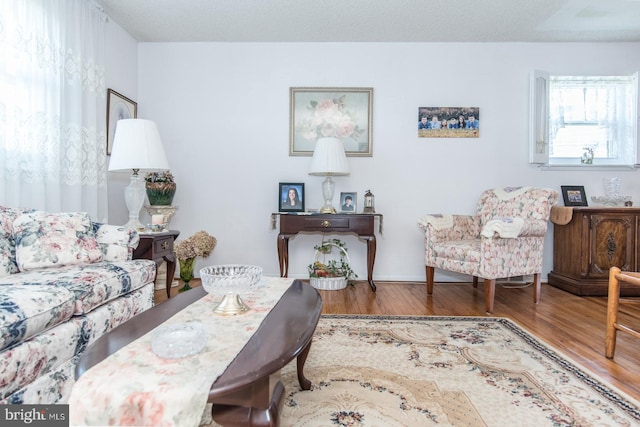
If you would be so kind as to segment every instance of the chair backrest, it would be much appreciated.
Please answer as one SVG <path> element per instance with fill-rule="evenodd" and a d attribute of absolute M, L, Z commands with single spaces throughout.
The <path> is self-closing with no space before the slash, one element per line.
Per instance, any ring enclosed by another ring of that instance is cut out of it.
<path fill-rule="evenodd" d="M 551 189 L 531 187 L 506 187 L 504 188 L 487 190 L 483 192 L 478 202 L 477 209 L 477 214 L 480 218 L 481 226 L 483 226 L 489 221 L 496 218 L 526 218 L 548 220 L 550 215 L 551 207 L 557 203 L 559 195 L 557 191 Z"/>

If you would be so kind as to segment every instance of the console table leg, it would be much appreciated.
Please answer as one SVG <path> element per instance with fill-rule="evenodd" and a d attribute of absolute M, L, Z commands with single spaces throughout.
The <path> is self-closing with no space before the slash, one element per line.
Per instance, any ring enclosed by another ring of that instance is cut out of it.
<path fill-rule="evenodd" d="M 280 273 L 280 277 L 288 277 L 288 247 L 289 239 L 287 236 L 279 235 L 277 243 L 279 263 Z"/>
<path fill-rule="evenodd" d="M 373 292 L 377 291 L 376 290 L 376 286 L 372 278 L 373 274 L 373 270 L 375 261 L 376 251 L 376 239 L 375 235 L 371 235 L 366 238 L 367 242 L 367 266 L 368 282 Z"/>

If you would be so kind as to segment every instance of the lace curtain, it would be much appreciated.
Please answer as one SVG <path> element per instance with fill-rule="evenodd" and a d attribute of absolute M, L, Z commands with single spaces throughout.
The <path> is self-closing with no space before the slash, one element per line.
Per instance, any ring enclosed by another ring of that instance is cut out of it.
<path fill-rule="evenodd" d="M 0 205 L 29 207 L 51 211 L 87 211 L 94 220 L 104 221 L 107 216 L 107 176 L 105 106 L 105 44 L 106 16 L 88 0 L 12 0 L 0 2 Z"/>
<path fill-rule="evenodd" d="M 632 164 L 635 159 L 635 147 L 633 135 L 634 107 L 635 98 L 634 93 L 634 76 L 617 76 L 583 77 L 562 76 L 552 78 L 550 94 L 550 126 L 552 138 L 552 145 L 561 143 L 556 138 L 561 130 L 570 125 L 577 126 L 591 124 L 596 128 L 588 134 L 582 136 L 581 144 L 575 147 L 574 157 L 580 157 L 584 146 L 592 146 L 597 157 L 606 158 L 628 159 Z"/>

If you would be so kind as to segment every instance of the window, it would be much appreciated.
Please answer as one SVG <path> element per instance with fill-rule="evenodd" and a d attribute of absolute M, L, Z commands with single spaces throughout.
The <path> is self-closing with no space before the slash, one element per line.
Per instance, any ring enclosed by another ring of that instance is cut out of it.
<path fill-rule="evenodd" d="M 530 157 L 530 162 L 552 166 L 633 166 L 639 163 L 638 134 L 638 74 L 627 76 L 552 76 L 544 72 L 536 71 L 532 73 L 531 82 Z"/>

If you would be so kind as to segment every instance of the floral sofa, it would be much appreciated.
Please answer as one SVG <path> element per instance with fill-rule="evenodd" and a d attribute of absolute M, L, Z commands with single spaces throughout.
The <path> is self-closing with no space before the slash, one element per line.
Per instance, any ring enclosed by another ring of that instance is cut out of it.
<path fill-rule="evenodd" d="M 0 404 L 28 403 L 33 404 L 67 403 L 74 381 L 74 369 L 80 355 L 92 342 L 113 328 L 153 306 L 155 263 L 148 260 L 132 260 L 132 254 L 139 241 L 137 232 L 111 225 L 92 222 L 87 213 L 50 213 L 25 209 L 0 207 Z"/>

